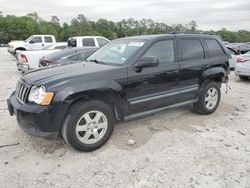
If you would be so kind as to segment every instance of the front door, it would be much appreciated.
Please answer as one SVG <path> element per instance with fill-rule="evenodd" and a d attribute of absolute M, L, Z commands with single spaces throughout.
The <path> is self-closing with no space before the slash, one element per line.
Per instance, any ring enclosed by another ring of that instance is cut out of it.
<path fill-rule="evenodd" d="M 128 67 L 128 77 L 127 94 L 129 106 L 130 114 L 154 109 L 173 104 L 176 98 L 175 90 L 178 84 L 177 85 L 178 80 L 179 64 L 175 62 L 175 54 L 176 50 L 175 46 L 175 42 L 173 38 L 166 38 L 166 39 L 154 42 L 151 46 L 147 49 L 142 57 L 157 57 L 159 60 L 159 64 L 157 67 L 153 67 L 143 68 L 140 72 L 136 72 L 133 66 Z"/>

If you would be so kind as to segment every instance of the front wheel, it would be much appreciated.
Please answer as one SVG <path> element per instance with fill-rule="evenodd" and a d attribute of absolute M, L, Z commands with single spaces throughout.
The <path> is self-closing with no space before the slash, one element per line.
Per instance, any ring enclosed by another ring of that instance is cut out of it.
<path fill-rule="evenodd" d="M 220 102 L 221 94 L 220 88 L 220 84 L 219 84 L 215 82 L 210 82 L 204 87 L 200 94 L 199 100 L 194 104 L 194 107 L 195 111 L 201 114 L 205 115 L 213 113 L 217 108 Z"/>
<path fill-rule="evenodd" d="M 62 135 L 65 141 L 73 147 L 78 150 L 83 151 L 92 151 L 99 148 L 106 143 L 112 134 L 114 128 L 115 120 L 113 110 L 106 104 L 100 101 L 90 101 L 82 103 L 82 102 L 76 104 L 72 106 L 67 116 L 62 129 Z"/>

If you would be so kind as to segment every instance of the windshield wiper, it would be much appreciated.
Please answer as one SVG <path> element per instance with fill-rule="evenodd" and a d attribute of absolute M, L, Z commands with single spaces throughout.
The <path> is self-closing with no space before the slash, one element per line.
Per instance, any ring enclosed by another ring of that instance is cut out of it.
<path fill-rule="evenodd" d="M 91 60 L 93 59 L 87 61 L 98 63 L 96 64 L 104 64 L 105 65 L 107 63 L 97 60 L 98 59 Z"/>

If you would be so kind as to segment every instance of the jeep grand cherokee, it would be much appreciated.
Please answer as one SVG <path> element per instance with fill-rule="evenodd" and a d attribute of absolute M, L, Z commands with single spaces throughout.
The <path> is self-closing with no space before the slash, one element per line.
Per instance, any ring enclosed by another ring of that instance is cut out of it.
<path fill-rule="evenodd" d="M 57 138 L 60 134 L 68 144 L 81 151 L 92 151 L 102 146 L 110 137 L 113 131 L 114 125 L 117 121 L 125 120 L 157 112 L 168 108 L 192 104 L 197 112 L 204 115 L 213 113 L 217 108 L 221 99 L 220 85 L 228 81 L 229 67 L 229 60 L 230 56 L 219 38 L 211 35 L 195 34 L 171 34 L 167 35 L 153 35 L 124 38 L 114 40 L 93 53 L 85 62 L 33 71 L 22 76 L 18 82 L 16 89 L 7 101 L 10 114 L 15 114 L 20 127 L 29 134 L 45 138 Z"/>

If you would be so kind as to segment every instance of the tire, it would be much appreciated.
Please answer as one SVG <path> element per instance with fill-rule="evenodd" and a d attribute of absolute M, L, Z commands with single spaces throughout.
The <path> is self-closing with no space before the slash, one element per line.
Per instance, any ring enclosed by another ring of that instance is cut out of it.
<path fill-rule="evenodd" d="M 114 113 L 110 106 L 101 101 L 93 100 L 92 101 L 82 102 L 77 103 L 72 106 L 69 111 L 67 115 L 64 123 L 62 129 L 62 134 L 64 141 L 74 148 L 78 150 L 87 152 L 95 150 L 102 146 L 108 141 L 111 136 L 113 132 L 115 121 Z"/>
<path fill-rule="evenodd" d="M 199 100 L 195 103 L 194 104 L 194 110 L 199 113 L 205 115 L 207 115 L 213 113 L 217 108 L 220 102 L 221 97 L 220 84 L 220 83 L 213 82 L 209 82 L 203 89 L 200 94 Z"/>
<path fill-rule="evenodd" d="M 238 77 L 242 80 L 248 80 L 250 78 L 247 76 L 240 76 Z"/>

